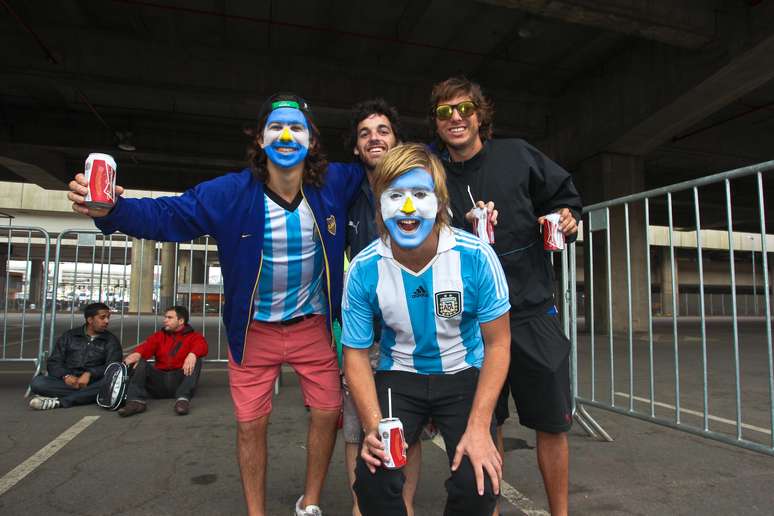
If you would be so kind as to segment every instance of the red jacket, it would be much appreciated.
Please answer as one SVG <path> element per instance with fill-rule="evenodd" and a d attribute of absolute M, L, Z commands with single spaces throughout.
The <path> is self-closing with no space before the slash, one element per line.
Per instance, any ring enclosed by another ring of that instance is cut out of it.
<path fill-rule="evenodd" d="M 162 370 L 170 370 L 182 368 L 184 360 L 191 351 L 199 358 L 206 356 L 208 352 L 208 345 L 203 335 L 193 330 L 187 323 L 181 331 L 171 333 L 162 329 L 153 334 L 137 347 L 134 351 L 140 353 L 145 360 L 155 357 L 155 368 Z"/>

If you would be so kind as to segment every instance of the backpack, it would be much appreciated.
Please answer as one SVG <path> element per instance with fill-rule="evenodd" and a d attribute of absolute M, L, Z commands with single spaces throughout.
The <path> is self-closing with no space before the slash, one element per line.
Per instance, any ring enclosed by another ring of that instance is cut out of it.
<path fill-rule="evenodd" d="M 118 410 L 125 402 L 127 395 L 127 389 L 129 382 L 128 367 L 122 362 L 113 362 L 106 366 L 103 382 L 96 400 L 99 406 L 112 411 Z"/>

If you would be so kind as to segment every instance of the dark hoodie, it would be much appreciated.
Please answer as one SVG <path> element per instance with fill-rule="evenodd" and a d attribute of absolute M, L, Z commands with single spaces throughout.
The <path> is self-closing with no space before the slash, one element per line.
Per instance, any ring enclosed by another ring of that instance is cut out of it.
<path fill-rule="evenodd" d="M 475 200 L 494 201 L 498 213 L 498 223 L 495 227 L 495 250 L 500 259 L 508 281 L 512 318 L 522 319 L 547 310 L 553 303 L 553 273 L 548 254 L 543 249 L 537 218 L 561 208 L 570 208 L 576 219 L 580 220 L 582 202 L 569 173 L 524 140 L 516 139 L 487 140 L 482 150 L 467 162 L 452 162 L 447 151 L 442 152 L 441 157 L 447 172 L 447 183 L 453 215 L 452 225 L 472 232 L 463 215 L 473 207 L 467 189 L 469 185 Z"/>

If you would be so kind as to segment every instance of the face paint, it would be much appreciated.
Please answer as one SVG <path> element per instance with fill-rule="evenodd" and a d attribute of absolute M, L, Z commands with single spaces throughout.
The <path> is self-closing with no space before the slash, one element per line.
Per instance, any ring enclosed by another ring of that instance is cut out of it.
<path fill-rule="evenodd" d="M 438 210 L 438 200 L 434 192 L 434 183 L 430 174 L 422 168 L 415 168 L 394 180 L 380 196 L 381 214 L 387 229 L 393 241 L 402 248 L 411 249 L 418 247 L 430 234 L 433 228 Z"/>
<path fill-rule="evenodd" d="M 284 107 L 272 111 L 268 117 L 263 132 L 263 140 L 261 145 L 267 155 L 268 159 L 281 168 L 291 168 L 304 161 L 308 151 L 310 136 L 308 125 L 305 117 L 301 111 L 294 108 Z"/>

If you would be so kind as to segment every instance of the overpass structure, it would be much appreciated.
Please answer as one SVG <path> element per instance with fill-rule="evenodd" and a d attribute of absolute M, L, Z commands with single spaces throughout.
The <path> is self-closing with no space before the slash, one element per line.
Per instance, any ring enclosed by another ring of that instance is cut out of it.
<path fill-rule="evenodd" d="M 207 239 L 177 246 L 122 238 L 95 239 L 90 222 L 71 213 L 63 191 L 89 152 L 106 152 L 117 158 L 119 182 L 133 195 L 154 196 L 182 190 L 243 166 L 248 136 L 264 98 L 278 91 L 295 91 L 310 101 L 330 160 L 349 161 L 353 153 L 342 142 L 349 133 L 350 107 L 357 101 L 380 96 L 399 108 L 407 140 L 431 140 L 428 98 L 433 83 L 461 73 L 480 83 L 495 103 L 495 138 L 525 138 L 571 172 L 586 206 L 771 160 L 774 125 L 774 2 L 763 0 L 398 0 L 393 2 L 232 0 L 227 2 L 168 0 L 0 0 L 0 266 L 0 291 L 6 292 L 5 312 L 12 281 L 25 298 L 46 300 L 43 233 L 8 230 L 13 227 L 43 227 L 60 246 L 62 294 L 72 309 L 81 284 L 94 298 L 95 263 L 108 273 L 107 290 L 97 290 L 135 313 L 136 337 L 154 327 L 149 312 L 183 296 L 200 298 L 202 326 L 206 326 L 208 299 L 217 291 L 217 256 Z M 671 426 L 700 435 L 774 454 L 774 369 L 767 271 L 773 218 L 765 203 L 772 193 L 771 166 L 763 173 L 653 197 L 645 202 L 612 206 L 603 226 L 586 216 L 575 271 L 580 285 L 578 309 L 607 339 L 595 338 L 594 330 L 575 338 L 575 402 L 649 420 L 668 419 Z M 706 504 L 694 512 L 751 508 L 766 483 L 749 476 L 730 492 L 745 494 L 731 507 L 714 473 L 733 470 L 740 457 L 734 453 L 729 466 L 707 467 L 712 448 L 702 446 L 685 459 L 685 477 L 702 488 L 692 498 Z M 634 463 L 629 452 L 612 460 L 638 476 L 617 490 L 614 472 L 592 499 L 632 492 L 646 470 L 664 473 L 683 447 L 665 451 L 644 434 L 633 440 L 651 444 Z M 648 490 L 645 503 L 585 507 L 592 514 L 639 509 L 654 513 L 674 512 L 676 505 L 648 506 L 664 497 Z M 590 457 L 594 473 L 606 469 L 600 448 L 573 457 Z M 733 299 L 733 316 L 706 321 L 704 315 L 724 315 L 725 294 Z M 67 328 L 66 313 L 50 323 L 50 335 Z M 701 318 L 676 317 L 690 314 L 697 296 L 702 296 Z M 31 357 L 22 325 L 18 356 Z M 573 505 L 581 507 L 587 491 L 578 484 Z M 19 496 L 18 508 L 43 497 Z M 650 324 L 651 315 L 673 315 Z"/>

